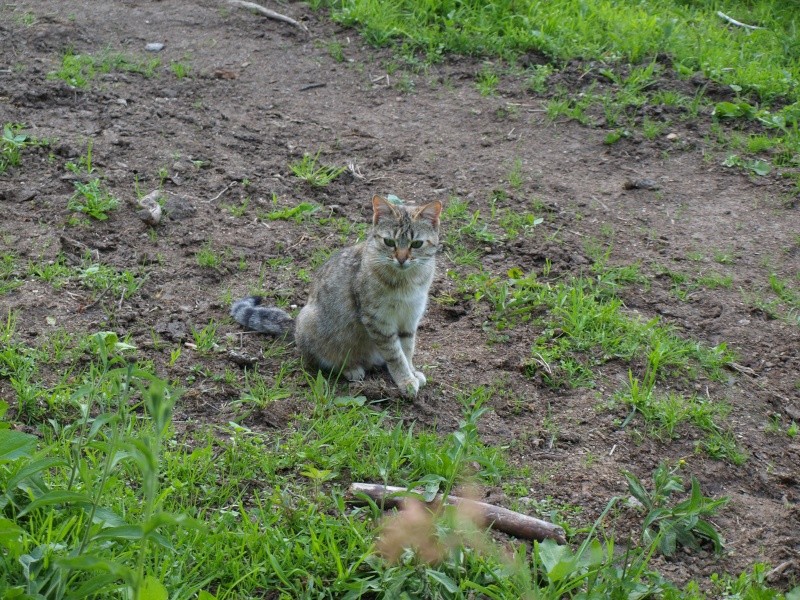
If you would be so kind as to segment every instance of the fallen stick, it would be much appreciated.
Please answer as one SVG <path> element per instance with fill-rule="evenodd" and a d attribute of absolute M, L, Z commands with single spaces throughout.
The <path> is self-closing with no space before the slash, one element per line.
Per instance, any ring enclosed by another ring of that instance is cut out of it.
<path fill-rule="evenodd" d="M 475 509 L 482 519 L 482 526 L 488 525 L 495 529 L 522 539 L 541 541 L 545 539 L 551 539 L 560 544 L 566 544 L 565 532 L 560 526 L 498 506 L 461 497 L 450 495 L 444 500 L 447 504 L 456 506 L 463 505 Z M 369 497 L 386 508 L 393 508 L 401 506 L 406 497 L 394 495 L 408 492 L 407 488 L 392 486 L 384 486 L 380 484 L 358 483 L 351 483 L 349 490 L 350 495 L 355 498 L 358 494 L 363 494 Z M 442 501 L 442 494 L 438 494 L 428 505 Z"/>
<path fill-rule="evenodd" d="M 756 26 L 743 23 L 736 20 L 731 17 L 720 11 L 717 11 L 717 16 L 730 23 L 733 25 L 741 27 L 750 30 L 765 29 L 762 27 Z"/>
<path fill-rule="evenodd" d="M 268 18 L 287 23 L 302 30 L 309 34 L 308 27 L 292 18 L 267 8 L 255 3 L 244 0 L 227 0 L 228 3 L 233 5 L 252 10 Z"/>

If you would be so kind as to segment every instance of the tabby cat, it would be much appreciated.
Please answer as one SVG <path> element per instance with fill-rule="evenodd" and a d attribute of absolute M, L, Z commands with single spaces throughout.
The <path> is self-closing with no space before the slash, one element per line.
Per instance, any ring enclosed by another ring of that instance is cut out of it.
<path fill-rule="evenodd" d="M 345 375 L 349 381 L 360 381 L 370 368 L 386 365 L 394 382 L 406 396 L 413 397 L 426 382 L 424 374 L 415 368 L 412 361 L 415 348 L 416 329 L 427 305 L 428 292 L 434 276 L 436 255 L 439 245 L 438 229 L 442 204 L 437 201 L 418 207 L 393 204 L 377 195 L 373 199 L 373 226 L 364 242 L 344 249 L 330 257 L 315 275 L 308 300 L 295 321 L 282 309 L 262 306 L 260 297 L 248 297 L 233 303 L 231 315 L 245 327 L 272 335 L 292 335 L 306 365 Z"/>

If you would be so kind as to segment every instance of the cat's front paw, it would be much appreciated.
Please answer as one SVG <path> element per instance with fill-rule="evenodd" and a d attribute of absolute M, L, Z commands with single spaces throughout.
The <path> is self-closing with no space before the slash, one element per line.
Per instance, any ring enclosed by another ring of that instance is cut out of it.
<path fill-rule="evenodd" d="M 415 377 L 403 381 L 398 384 L 398 386 L 405 397 L 409 398 L 413 398 L 417 395 L 420 385 L 419 380 Z"/>
<path fill-rule="evenodd" d="M 416 370 L 414 374 L 419 383 L 420 388 L 425 386 L 427 382 L 426 378 L 422 371 Z"/>

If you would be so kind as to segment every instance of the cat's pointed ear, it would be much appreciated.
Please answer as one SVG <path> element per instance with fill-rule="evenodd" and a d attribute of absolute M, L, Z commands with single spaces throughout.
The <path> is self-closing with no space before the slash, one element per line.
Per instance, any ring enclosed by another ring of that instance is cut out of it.
<path fill-rule="evenodd" d="M 389 201 L 382 197 L 375 195 L 372 200 L 374 213 L 373 220 L 373 225 L 377 225 L 380 220 L 390 217 L 396 218 L 398 214 L 397 210 Z"/>
<path fill-rule="evenodd" d="M 440 216 L 442 209 L 442 205 L 440 201 L 435 201 L 424 205 L 414 212 L 413 217 L 414 220 L 426 220 L 435 228 L 439 228 Z"/>

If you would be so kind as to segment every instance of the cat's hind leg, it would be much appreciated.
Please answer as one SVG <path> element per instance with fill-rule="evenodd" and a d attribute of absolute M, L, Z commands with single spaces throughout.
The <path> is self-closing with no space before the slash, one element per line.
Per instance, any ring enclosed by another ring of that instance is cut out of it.
<path fill-rule="evenodd" d="M 346 370 L 342 373 L 346 379 L 351 382 L 359 382 L 363 380 L 365 376 L 366 370 L 361 366 L 357 366 Z"/>
<path fill-rule="evenodd" d="M 336 377 L 343 376 L 347 381 L 354 382 L 360 382 L 365 378 L 366 371 L 362 365 L 346 365 L 343 367 L 327 360 L 319 358 L 317 360 L 317 364 L 321 370 L 329 372 Z"/>

